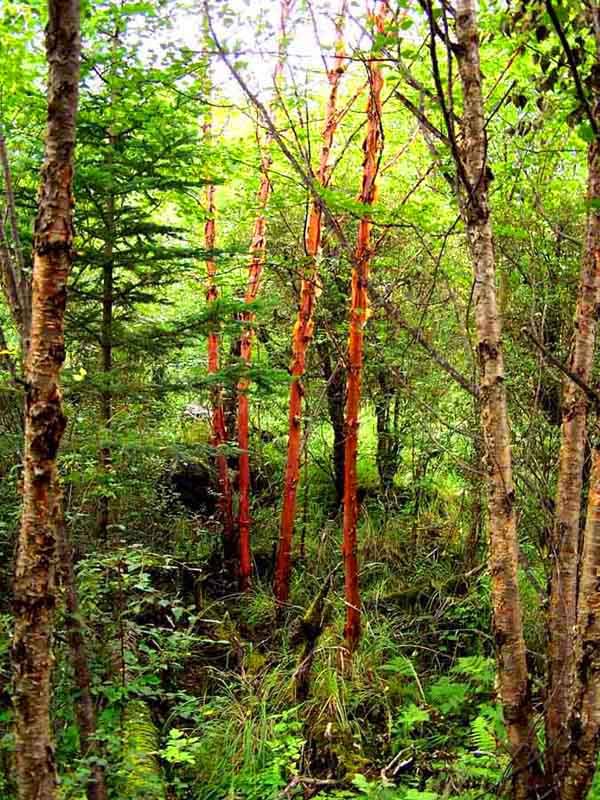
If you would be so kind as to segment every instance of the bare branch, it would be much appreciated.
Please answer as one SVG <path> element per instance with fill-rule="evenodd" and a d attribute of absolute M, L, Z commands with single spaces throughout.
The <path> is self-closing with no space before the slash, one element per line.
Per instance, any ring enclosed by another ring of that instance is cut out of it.
<path fill-rule="evenodd" d="M 232 76 L 244 93 L 260 114 L 266 127 L 284 155 L 305 186 L 322 209 L 323 215 L 331 227 L 340 243 L 349 256 L 353 259 L 353 250 L 338 222 L 321 195 L 319 185 L 308 169 L 305 169 L 290 149 L 275 125 L 267 108 L 250 88 L 247 83 L 232 63 L 227 53 L 216 34 L 209 8 L 208 0 L 205 0 L 204 5 L 211 36 L 220 57 Z"/>
<path fill-rule="evenodd" d="M 522 332 L 526 338 L 534 344 L 540 351 L 548 363 L 555 367 L 576 384 L 596 407 L 600 409 L 600 394 L 586 383 L 575 373 L 568 369 L 564 364 L 551 354 L 543 344 L 527 329 L 523 327 Z"/>

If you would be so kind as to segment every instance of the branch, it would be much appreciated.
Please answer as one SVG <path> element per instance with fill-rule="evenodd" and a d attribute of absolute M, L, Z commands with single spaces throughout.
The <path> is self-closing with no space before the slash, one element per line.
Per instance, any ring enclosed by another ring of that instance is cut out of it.
<path fill-rule="evenodd" d="M 435 22 L 431 0 L 419 0 L 426 12 L 430 26 L 430 53 L 434 80 L 447 130 L 452 154 L 454 158 L 459 179 L 463 185 L 473 208 L 477 208 L 478 203 L 474 193 L 474 188 L 467 177 L 464 164 L 454 133 L 454 126 L 447 107 L 437 57 L 437 50 L 435 38 Z M 447 58 L 451 57 L 450 51 Z M 441 39 L 444 40 L 443 33 Z"/>
<path fill-rule="evenodd" d="M 557 16 L 551 0 L 545 0 L 545 6 L 562 46 L 568 61 L 570 70 L 576 87 L 577 94 L 584 108 L 595 136 L 597 139 L 599 136 L 599 132 L 595 117 L 590 106 L 584 90 L 573 54 L 563 29 Z"/>
<path fill-rule="evenodd" d="M 433 16 L 431 6 L 429 0 L 417 0 L 429 18 L 432 38 L 433 37 L 437 36 L 440 40 L 445 42 L 446 37 L 443 30 L 439 26 Z M 457 45 L 450 43 L 450 46 L 453 52 L 457 49 Z"/>
<path fill-rule="evenodd" d="M 393 318 L 394 321 L 411 336 L 416 343 L 427 352 L 434 362 L 438 364 L 463 389 L 476 399 L 479 399 L 480 393 L 478 387 L 474 385 L 466 378 L 441 355 L 427 340 L 422 332 L 418 329 L 410 325 L 401 315 L 395 305 L 385 302 L 380 304 L 389 317 Z M 378 300 L 372 289 L 371 292 L 374 300 Z"/>
<path fill-rule="evenodd" d="M 555 367 L 576 384 L 596 407 L 600 410 L 600 395 L 577 375 L 551 354 L 543 344 L 527 329 L 523 327 L 522 332 L 526 338 L 530 340 L 540 351 L 544 357 L 551 365 Z"/>
<path fill-rule="evenodd" d="M 432 123 L 424 113 L 419 109 L 403 94 L 399 90 L 395 89 L 393 91 L 395 97 L 414 115 L 421 125 L 421 126 L 425 128 L 434 136 L 445 145 L 450 148 L 451 144 L 449 138 Z"/>
<path fill-rule="evenodd" d="M 216 48 L 220 57 L 227 68 L 244 93 L 259 112 L 269 132 L 290 164 L 314 199 L 319 205 L 325 218 L 335 233 L 340 243 L 352 260 L 354 258 L 353 251 L 335 217 L 323 199 L 320 192 L 320 186 L 309 171 L 305 169 L 291 151 L 276 127 L 268 110 L 258 97 L 254 94 L 244 79 L 231 62 L 214 29 L 207 0 L 205 0 L 204 5 L 210 32 Z"/>

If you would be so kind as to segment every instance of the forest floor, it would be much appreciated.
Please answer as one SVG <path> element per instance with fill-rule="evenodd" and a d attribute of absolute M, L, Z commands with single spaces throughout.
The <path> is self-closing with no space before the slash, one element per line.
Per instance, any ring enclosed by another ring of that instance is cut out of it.
<path fill-rule="evenodd" d="M 310 475 L 310 492 L 300 503 L 290 606 L 278 613 L 271 587 L 278 526 L 276 479 L 270 485 L 269 446 L 262 450 L 262 493 L 257 495 L 253 513 L 255 576 L 251 592 L 241 596 L 221 560 L 218 522 L 213 518 L 191 513 L 170 495 L 145 518 L 141 510 L 136 530 L 114 524 L 109 543 L 78 543 L 76 573 L 98 712 L 98 735 L 112 800 L 270 800 L 299 797 L 481 800 L 499 796 L 507 785 L 508 765 L 500 710 L 496 697 L 488 577 L 482 554 L 467 564 L 462 531 L 466 513 L 450 481 L 431 481 L 427 490 L 398 488 L 383 497 L 365 471 L 359 533 L 363 627 L 361 643 L 350 660 L 343 642 L 344 613 L 340 515 L 331 496 L 331 486 L 315 466 Z M 54 715 L 62 800 L 83 799 L 91 761 L 79 753 L 73 681 L 61 610 L 57 622 Z M 11 616 L 7 607 L 0 617 L 0 668 L 5 684 L 0 713 L 0 798 L 14 798 L 12 755 L 9 652 Z M 532 672 L 541 674 L 545 624 L 535 583 L 544 577 L 535 567 L 521 578 Z"/>

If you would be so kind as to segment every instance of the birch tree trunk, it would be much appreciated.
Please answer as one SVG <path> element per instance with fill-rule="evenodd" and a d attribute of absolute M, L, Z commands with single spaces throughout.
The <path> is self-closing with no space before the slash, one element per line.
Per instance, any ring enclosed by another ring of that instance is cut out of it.
<path fill-rule="evenodd" d="M 459 71 L 463 95 L 463 143 L 458 170 L 463 182 L 462 210 L 470 247 L 475 285 L 474 294 L 477 348 L 480 371 L 480 409 L 486 456 L 489 486 L 490 571 L 492 582 L 492 602 L 501 699 L 513 763 L 513 788 L 515 800 L 532 797 L 531 776 L 538 757 L 531 715 L 526 657 L 518 582 L 518 546 L 509 426 L 504 378 L 503 352 L 501 338 L 501 316 L 497 304 L 495 276 L 495 261 L 488 195 L 487 145 L 485 132 L 479 50 L 479 39 L 475 0 L 458 0 L 456 8 L 456 29 Z"/>
<path fill-rule="evenodd" d="M 550 641 L 550 677 L 546 726 L 547 736 L 556 736 L 547 768 L 556 797 L 562 800 L 578 800 L 587 796 L 595 772 L 600 744 L 600 587 L 597 579 L 600 574 L 600 423 L 596 419 L 583 544 L 578 575 L 578 549 L 583 463 L 589 400 L 573 382 L 568 381 L 565 388 L 557 512 L 553 543 L 554 557 L 549 615 Z M 600 143 L 597 135 L 588 148 L 588 215 L 575 324 L 575 342 L 569 368 L 587 383 L 591 381 L 595 348 L 596 323 L 600 304 Z M 600 77 L 597 72 L 600 59 L 600 8 L 594 4 L 593 9 L 596 37 L 596 64 L 592 70 L 593 115 L 600 128 Z"/>
<path fill-rule="evenodd" d="M 575 629 L 577 621 L 577 586 L 584 461 L 589 407 L 589 397 L 571 380 L 566 377 L 563 390 L 561 440 L 554 526 L 550 546 L 552 565 L 548 619 L 549 641 L 549 667 L 546 720 L 546 767 L 550 774 L 560 773 L 566 765 L 564 761 L 569 745 L 568 723 L 573 685 L 575 678 L 573 654 Z M 582 261 L 574 326 L 574 339 L 568 369 L 588 385 L 591 381 L 595 349 L 598 311 L 600 307 L 600 214 L 594 204 L 600 203 L 600 145 L 595 140 L 588 146 L 588 213 L 586 239 Z M 595 86 L 596 103 L 600 87 Z M 587 526 L 586 537 L 594 531 Z M 600 112 L 595 114 L 600 125 Z M 583 570 L 589 569 L 584 559 Z M 593 510 L 589 504 L 588 513 Z"/>
<path fill-rule="evenodd" d="M 57 796 L 56 768 L 50 721 L 50 680 L 53 661 L 51 647 L 56 596 L 56 569 L 58 501 L 56 490 L 56 457 L 65 424 L 58 376 L 64 359 L 64 317 L 67 281 L 72 258 L 73 229 L 72 218 L 72 180 L 81 44 L 78 0 L 48 0 L 49 19 L 46 34 L 46 47 L 48 66 L 48 120 L 44 160 L 34 234 L 34 258 L 32 292 L 31 336 L 25 371 L 27 385 L 25 424 L 24 493 L 22 521 L 18 540 L 14 584 L 15 624 L 12 651 L 14 686 L 16 765 L 20 800 L 54 800 Z"/>

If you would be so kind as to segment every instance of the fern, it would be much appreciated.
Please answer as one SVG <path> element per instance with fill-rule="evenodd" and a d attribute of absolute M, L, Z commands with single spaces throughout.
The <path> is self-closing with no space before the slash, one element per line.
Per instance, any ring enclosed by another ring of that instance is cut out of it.
<path fill-rule="evenodd" d="M 488 689 L 493 688 L 495 677 L 495 663 L 493 659 L 484 657 L 480 655 L 459 658 L 457 664 L 452 667 L 451 672 L 457 674 L 466 675 L 479 687 L 483 689 Z"/>
<path fill-rule="evenodd" d="M 494 753 L 496 749 L 496 740 L 493 729 L 493 724 L 483 716 L 479 715 L 470 723 L 470 732 L 469 737 L 471 742 L 477 751 L 489 753 Z"/>

